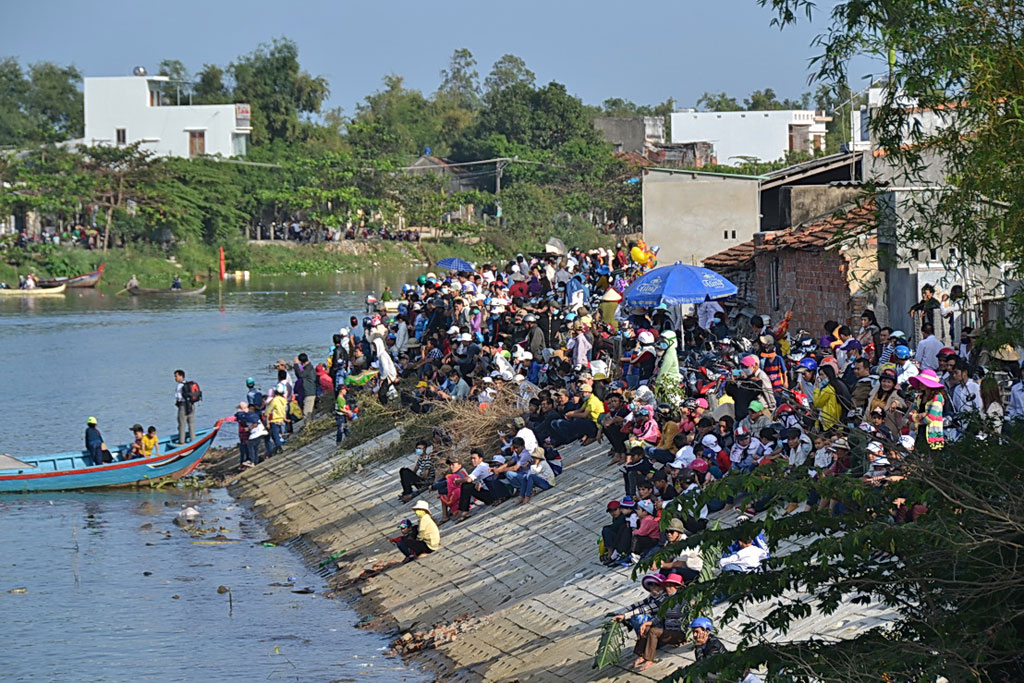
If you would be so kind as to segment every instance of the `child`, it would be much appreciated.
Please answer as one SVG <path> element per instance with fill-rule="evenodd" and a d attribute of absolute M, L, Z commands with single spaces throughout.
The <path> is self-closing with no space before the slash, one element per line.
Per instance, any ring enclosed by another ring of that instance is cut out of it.
<path fill-rule="evenodd" d="M 159 440 L 155 426 L 148 426 L 146 435 L 142 437 L 142 453 L 144 457 L 159 456 Z"/>

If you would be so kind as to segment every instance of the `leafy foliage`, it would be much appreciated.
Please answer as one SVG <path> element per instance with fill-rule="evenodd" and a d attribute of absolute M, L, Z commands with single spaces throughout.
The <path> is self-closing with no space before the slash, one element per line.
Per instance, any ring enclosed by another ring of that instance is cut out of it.
<path fill-rule="evenodd" d="M 592 668 L 599 670 L 609 666 L 616 665 L 621 660 L 623 648 L 626 641 L 625 628 L 621 622 L 609 619 L 602 626 L 601 635 Z"/>
<path fill-rule="evenodd" d="M 803 472 L 786 473 L 782 464 L 758 467 L 752 474 L 729 474 L 693 499 L 674 502 L 673 514 L 694 514 L 709 500 L 743 496 L 769 504 L 766 516 L 726 528 L 708 530 L 664 551 L 666 557 L 684 546 L 720 546 L 764 532 L 773 551 L 763 571 L 751 574 L 724 573 L 712 580 L 688 585 L 678 599 L 694 602 L 696 611 L 704 613 L 716 595 L 729 596 L 715 626 L 733 622 L 742 638 L 734 653 L 682 670 L 675 679 L 695 680 L 715 669 L 726 679 L 737 680 L 746 668 L 768 667 L 770 677 L 786 676 L 787 680 L 857 681 L 898 680 L 1017 680 L 1021 677 L 1024 577 L 1018 566 L 1024 534 L 1024 501 L 1019 484 L 1024 473 L 1024 451 L 1017 432 L 1004 440 L 991 433 L 986 440 L 949 444 L 939 457 L 930 453 L 908 456 L 903 463 L 905 478 L 869 483 L 845 474 L 811 481 Z M 884 605 L 893 619 L 869 628 L 850 640 L 788 639 L 784 636 L 797 620 L 816 614 L 831 614 L 846 602 Z M 790 502 L 803 503 L 812 489 L 831 505 L 787 515 L 784 506 Z M 757 604 L 768 611 L 758 620 L 740 620 L 747 606 Z M 905 510 L 917 504 L 928 510 L 909 522 L 897 508 L 901 502 Z"/>

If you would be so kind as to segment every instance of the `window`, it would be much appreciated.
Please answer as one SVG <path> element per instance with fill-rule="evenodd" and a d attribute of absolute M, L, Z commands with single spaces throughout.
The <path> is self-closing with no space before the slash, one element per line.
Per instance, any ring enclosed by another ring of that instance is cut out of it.
<path fill-rule="evenodd" d="M 729 235 L 728 234 L 728 230 L 724 230 L 726 231 L 723 231 L 723 239 L 728 239 Z"/>
<path fill-rule="evenodd" d="M 123 145 L 127 144 L 126 139 L 127 139 L 126 130 L 125 128 L 117 128 L 115 132 L 116 142 L 117 145 Z"/>
<path fill-rule="evenodd" d="M 736 231 L 734 229 L 731 233 L 731 235 L 732 239 L 736 239 L 737 235 Z"/>
<path fill-rule="evenodd" d="M 189 156 L 190 158 L 203 155 L 205 154 L 205 131 L 189 131 Z"/>
<path fill-rule="evenodd" d="M 929 256 L 930 260 L 934 261 L 938 260 L 937 248 L 931 248 L 929 254 Z"/>

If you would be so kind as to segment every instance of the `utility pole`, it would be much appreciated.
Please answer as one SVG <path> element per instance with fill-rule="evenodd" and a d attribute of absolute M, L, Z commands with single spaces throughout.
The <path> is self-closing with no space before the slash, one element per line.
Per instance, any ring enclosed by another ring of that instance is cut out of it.
<path fill-rule="evenodd" d="M 500 158 L 496 160 L 496 217 L 499 229 L 501 226 L 503 217 L 502 214 L 500 198 L 502 173 L 504 168 L 511 160 L 506 158 Z"/>

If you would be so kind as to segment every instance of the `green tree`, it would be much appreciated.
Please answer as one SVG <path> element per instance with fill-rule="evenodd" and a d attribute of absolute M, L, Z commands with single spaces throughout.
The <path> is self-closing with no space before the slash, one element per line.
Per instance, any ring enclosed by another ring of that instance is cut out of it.
<path fill-rule="evenodd" d="M 357 108 L 357 113 L 348 129 L 348 137 L 353 146 L 368 158 L 397 155 L 419 155 L 425 147 L 433 148 L 438 140 L 440 124 L 436 116 L 434 106 L 420 91 L 406 88 L 402 77 L 393 74 L 383 77 L 384 88 L 366 97 Z M 437 154 L 443 154 L 444 150 L 438 150 Z"/>
<path fill-rule="evenodd" d="M 206 63 L 196 76 L 196 81 L 194 85 L 194 104 L 216 104 L 229 103 L 231 99 L 231 93 L 225 81 L 226 72 L 222 67 Z"/>
<path fill-rule="evenodd" d="M 0 59 L 0 146 L 16 146 L 30 143 L 53 142 L 83 136 L 83 100 L 81 90 L 81 73 L 73 66 L 60 66 L 50 62 L 41 62 L 30 65 L 26 73 L 15 58 Z"/>
<path fill-rule="evenodd" d="M 480 103 L 480 96 L 479 75 L 475 68 L 476 61 L 471 52 L 465 48 L 459 48 L 454 51 L 450 60 L 448 68 L 441 71 L 441 82 L 434 100 L 445 106 L 471 110 L 476 109 Z"/>
<path fill-rule="evenodd" d="M 494 96 L 501 91 L 515 84 L 522 84 L 531 88 L 535 87 L 535 74 L 527 66 L 523 59 L 513 54 L 505 54 L 494 63 L 490 72 L 484 82 L 484 101 L 489 104 Z"/>
<path fill-rule="evenodd" d="M 235 83 L 233 95 L 236 102 L 248 102 L 252 107 L 252 139 L 254 144 L 263 144 L 274 139 L 293 141 L 301 139 L 304 127 L 300 115 L 319 113 L 329 91 L 326 79 L 321 76 L 314 77 L 302 69 L 298 59 L 298 46 L 292 41 L 281 37 L 269 45 L 263 45 L 232 63 L 229 68 Z"/>
<path fill-rule="evenodd" d="M 115 214 L 130 214 L 140 212 L 158 214 L 163 210 L 166 194 L 156 191 L 163 167 L 153 153 L 141 148 L 139 143 L 125 146 L 94 145 L 80 148 L 81 170 L 88 176 L 90 200 L 105 214 L 103 238 L 103 252 L 106 253 L 110 245 Z"/>
<path fill-rule="evenodd" d="M 723 92 L 714 93 L 710 92 L 704 92 L 696 103 L 696 107 L 704 111 L 715 111 L 719 112 L 730 111 L 741 111 L 743 108 L 736 99 Z"/>
<path fill-rule="evenodd" d="M 772 88 L 764 88 L 766 89 L 753 91 L 744 101 L 745 108 L 749 111 L 761 111 L 780 110 L 805 109 L 809 103 L 810 99 L 810 93 L 803 95 L 800 101 L 789 99 L 787 98 L 780 101 Z"/>

